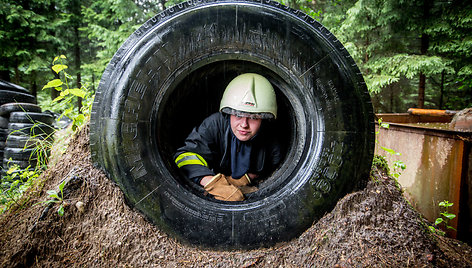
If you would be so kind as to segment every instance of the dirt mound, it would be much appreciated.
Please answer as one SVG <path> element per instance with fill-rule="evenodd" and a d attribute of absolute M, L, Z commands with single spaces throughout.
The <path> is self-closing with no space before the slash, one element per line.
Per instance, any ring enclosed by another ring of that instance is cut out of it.
<path fill-rule="evenodd" d="M 226 267 L 305 267 L 309 266 L 324 267 L 407 266 L 424 267 L 472 267 L 472 249 L 464 243 L 429 233 L 421 216 L 405 201 L 393 180 L 378 170 L 373 171 L 375 180 L 371 180 L 364 190 L 350 194 L 340 200 L 332 212 L 327 214 L 297 239 L 273 247 L 247 251 L 218 251 L 202 249 L 179 243 L 145 220 L 143 216 L 129 208 L 125 203 L 121 191 L 103 173 L 92 166 L 88 146 L 88 129 L 86 128 L 73 141 L 61 161 L 42 175 L 44 186 L 41 190 L 29 192 L 30 205 L 47 199 L 46 190 L 54 189 L 64 178 L 72 180 L 66 185 L 65 196 L 68 203 L 63 217 L 57 215 L 57 204 L 48 210 L 45 206 L 39 205 L 3 215 L 0 220 L 0 267 L 37 267 L 165 267 L 186 266 L 199 267 L 203 266 Z M 75 205 L 79 201 L 84 203 L 84 211 L 80 212 Z"/>

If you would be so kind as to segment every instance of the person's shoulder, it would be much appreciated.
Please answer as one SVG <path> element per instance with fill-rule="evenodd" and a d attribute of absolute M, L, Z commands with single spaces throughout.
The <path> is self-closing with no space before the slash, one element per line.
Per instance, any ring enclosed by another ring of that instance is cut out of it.
<path fill-rule="evenodd" d="M 224 116 L 221 112 L 216 112 L 207 117 L 209 119 L 211 118 L 213 120 L 224 120 L 225 117 Z"/>
<path fill-rule="evenodd" d="M 204 127 L 212 129 L 218 129 L 226 127 L 229 124 L 227 118 L 222 113 L 218 112 L 216 112 L 205 118 L 202 124 Z"/>
<path fill-rule="evenodd" d="M 227 120 L 225 116 L 221 113 L 220 112 L 216 112 L 207 117 L 204 121 L 207 121 L 208 123 L 217 124 L 224 124 Z"/>

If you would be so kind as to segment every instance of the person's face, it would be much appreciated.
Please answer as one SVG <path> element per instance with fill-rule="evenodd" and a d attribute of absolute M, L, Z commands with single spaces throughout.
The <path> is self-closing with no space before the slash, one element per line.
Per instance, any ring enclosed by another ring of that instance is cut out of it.
<path fill-rule="evenodd" d="M 241 117 L 233 115 L 231 115 L 230 118 L 230 124 L 234 135 L 241 141 L 247 141 L 249 140 L 256 135 L 259 130 L 261 125 L 262 119 L 253 119 L 246 117 Z"/>

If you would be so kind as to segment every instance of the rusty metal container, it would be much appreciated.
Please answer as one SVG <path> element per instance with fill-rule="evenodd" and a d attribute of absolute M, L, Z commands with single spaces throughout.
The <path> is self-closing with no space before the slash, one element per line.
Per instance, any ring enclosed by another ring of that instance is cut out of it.
<path fill-rule="evenodd" d="M 448 234 L 472 245 L 472 131 L 462 131 L 454 130 L 449 124 L 452 119 L 452 114 L 435 115 L 427 114 L 413 114 L 403 113 L 401 114 L 377 114 L 378 118 L 389 125 L 388 129 L 381 127 L 377 136 L 376 153 L 387 157 L 390 167 L 395 160 L 403 161 L 407 168 L 399 175 L 398 180 L 404 191 L 406 197 L 416 209 L 432 222 L 440 215 L 441 210 L 438 204 L 444 200 L 455 203 L 453 207 L 448 210 L 458 216 L 448 224 L 457 230 L 457 232 L 448 230 Z M 380 147 L 382 146 L 400 153 L 399 155 L 389 153 Z"/>

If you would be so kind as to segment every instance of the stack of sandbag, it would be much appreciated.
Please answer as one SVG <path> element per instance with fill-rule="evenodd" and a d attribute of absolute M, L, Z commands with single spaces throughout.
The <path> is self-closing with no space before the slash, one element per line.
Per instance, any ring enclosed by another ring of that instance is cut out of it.
<path fill-rule="evenodd" d="M 40 107 L 36 104 L 36 100 L 34 96 L 29 94 L 27 90 L 19 86 L 0 80 L 0 155 L 3 160 L 3 167 L 2 176 L 4 176 L 6 171 L 13 165 L 18 165 L 20 169 L 18 172 L 28 167 L 32 168 L 36 167 L 38 157 L 38 153 L 45 154 L 42 150 L 37 151 L 37 143 L 52 138 L 54 131 L 52 125 L 54 121 L 54 117 L 48 113 L 42 113 Z"/>

